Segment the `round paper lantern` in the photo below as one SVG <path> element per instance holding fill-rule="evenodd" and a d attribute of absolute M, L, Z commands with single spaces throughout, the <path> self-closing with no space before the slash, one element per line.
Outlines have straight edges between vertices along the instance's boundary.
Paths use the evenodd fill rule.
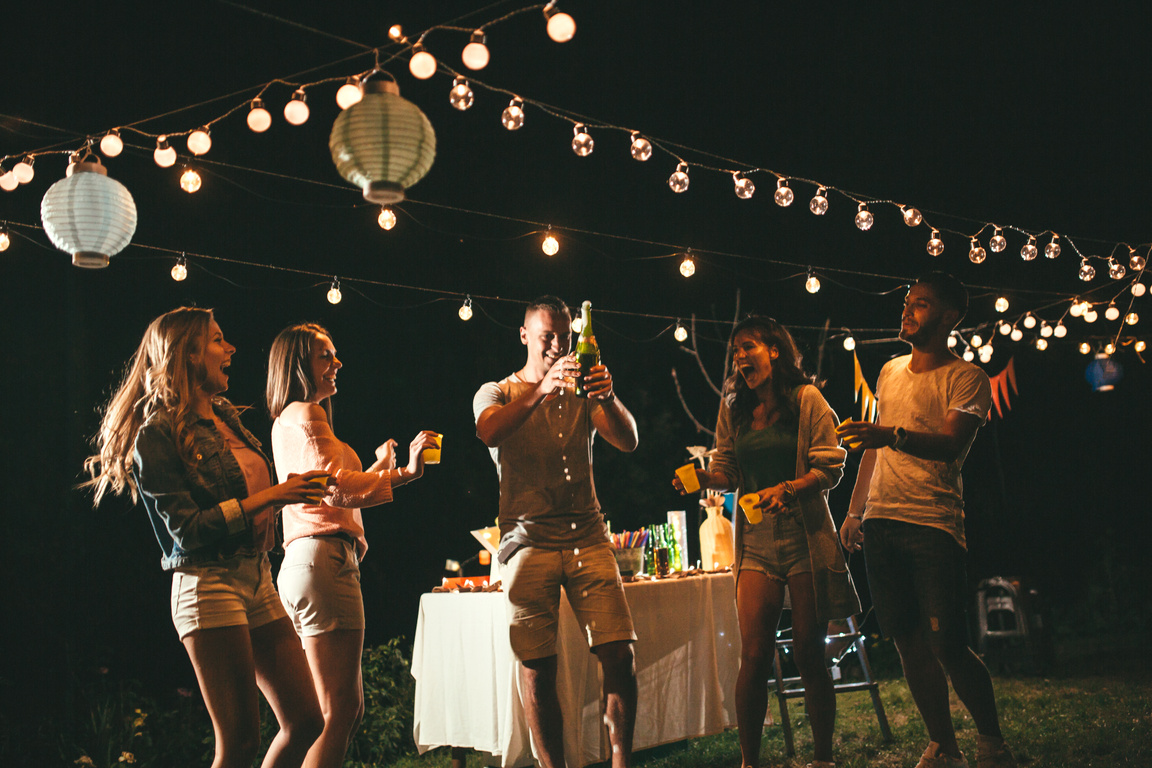
<path fill-rule="evenodd" d="M 1120 363 L 1107 354 L 1098 353 L 1088 367 L 1084 377 L 1096 392 L 1112 391 L 1123 375 L 1123 368 Z"/>
<path fill-rule="evenodd" d="M 427 118 L 419 108 L 401 97 L 395 81 L 373 80 L 363 84 L 363 98 L 340 113 L 332 128 L 329 145 L 333 160 L 339 173 L 348 181 L 361 188 L 366 200 L 381 205 L 393 204 L 404 200 L 405 189 L 421 179 L 430 169 L 435 157 L 435 133 Z"/>
<path fill-rule="evenodd" d="M 108 265 L 110 257 L 124 249 L 130 242 L 137 223 L 137 213 L 133 197 L 122 184 L 108 177 L 105 169 L 95 155 L 87 155 L 85 160 L 69 164 L 65 178 L 53 184 L 45 194 L 41 206 L 42 223 L 49 238 L 56 247 L 72 255 L 72 264 L 86 268 L 102 268 Z"/>

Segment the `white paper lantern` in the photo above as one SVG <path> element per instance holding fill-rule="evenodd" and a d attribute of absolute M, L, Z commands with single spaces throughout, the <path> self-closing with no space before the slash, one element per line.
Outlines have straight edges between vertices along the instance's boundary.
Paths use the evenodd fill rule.
<path fill-rule="evenodd" d="M 129 244 L 137 224 L 137 210 L 132 196 L 122 184 L 108 177 L 105 169 L 95 155 L 87 155 L 84 161 L 69 164 L 66 178 L 53 184 L 46 193 L 41 204 L 42 223 L 49 238 L 56 247 L 72 255 L 72 263 L 78 267 L 99 268 L 108 266 L 110 257 L 120 252 Z"/>

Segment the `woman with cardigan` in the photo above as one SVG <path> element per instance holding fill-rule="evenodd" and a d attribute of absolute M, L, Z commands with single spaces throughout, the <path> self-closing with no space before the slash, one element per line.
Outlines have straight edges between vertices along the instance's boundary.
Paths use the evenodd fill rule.
<path fill-rule="evenodd" d="M 829 768 L 832 763 L 832 737 L 836 707 L 832 681 L 825 664 L 825 641 L 828 621 L 853 615 L 861 608 L 838 542 L 827 501 L 828 492 L 842 478 L 845 454 L 835 434 L 836 415 L 801 367 L 801 357 L 788 330 L 771 318 L 752 316 L 736 325 L 730 343 L 733 371 L 726 382 L 716 430 L 716 452 L 708 471 L 696 469 L 702 488 L 757 495 L 762 519 L 754 525 L 738 512 L 736 526 L 737 607 L 742 641 L 741 665 L 736 690 L 736 707 L 743 766 L 757 767 L 775 649 L 775 636 L 787 589 L 791 605 L 795 659 L 805 690 L 805 706 L 812 727 L 815 753 L 811 768 Z M 676 479 L 673 486 L 682 491 L 684 486 Z"/>

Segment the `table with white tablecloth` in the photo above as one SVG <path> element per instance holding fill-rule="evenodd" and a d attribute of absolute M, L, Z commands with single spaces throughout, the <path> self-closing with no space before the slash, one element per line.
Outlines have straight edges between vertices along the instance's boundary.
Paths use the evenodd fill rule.
<path fill-rule="evenodd" d="M 511 768 L 532 764 L 532 748 L 518 685 L 517 665 L 509 644 L 505 597 L 502 593 L 428 593 L 421 598 L 411 671 L 416 680 L 414 739 L 421 753 L 438 746 L 467 747 L 487 755 L 491 764 Z M 634 646 L 639 690 L 634 750 L 719 732 L 735 725 L 734 687 L 739 665 L 740 643 L 732 573 L 723 573 L 625 584 L 625 590 L 638 638 Z M 561 603 L 558 649 L 558 691 L 565 720 L 564 743 L 567 764 L 576 768 L 609 759 L 610 747 L 601 711 L 599 667 L 565 598 Z"/>

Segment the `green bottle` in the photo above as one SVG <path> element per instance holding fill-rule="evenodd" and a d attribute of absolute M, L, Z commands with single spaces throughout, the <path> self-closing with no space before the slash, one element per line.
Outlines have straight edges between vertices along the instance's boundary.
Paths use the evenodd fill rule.
<path fill-rule="evenodd" d="M 587 398 L 587 392 L 584 387 L 583 378 L 593 366 L 600 365 L 600 352 L 591 325 L 591 301 L 584 301 L 581 307 L 582 326 L 576 347 L 577 359 L 581 369 L 581 375 L 576 378 L 574 394 L 578 397 Z"/>

